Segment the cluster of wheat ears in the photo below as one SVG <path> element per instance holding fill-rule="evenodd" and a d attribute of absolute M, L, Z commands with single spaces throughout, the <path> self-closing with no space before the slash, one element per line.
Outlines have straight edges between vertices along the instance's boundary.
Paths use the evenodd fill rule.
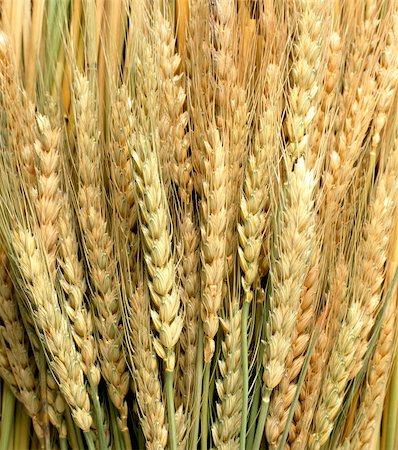
<path fill-rule="evenodd" d="M 71 450 L 250 449 L 368 449 L 393 450 L 398 448 L 398 370 L 394 365 L 397 337 L 398 193 L 398 0 L 1 0 L 0 5 L 0 353 L 1 397 L 0 450 L 51 449 Z"/>

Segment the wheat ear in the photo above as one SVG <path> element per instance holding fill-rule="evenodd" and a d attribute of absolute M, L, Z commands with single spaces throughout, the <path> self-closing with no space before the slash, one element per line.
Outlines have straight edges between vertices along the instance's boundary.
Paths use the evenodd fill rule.
<path fill-rule="evenodd" d="M 394 344 L 395 334 L 394 327 L 396 323 L 396 304 L 393 297 L 389 301 L 374 353 L 367 371 L 367 376 L 363 391 L 359 408 L 356 414 L 357 419 L 352 434 L 344 444 L 349 446 L 350 449 L 371 449 L 378 431 L 377 427 L 380 423 L 385 395 L 394 354 Z"/>
<path fill-rule="evenodd" d="M 68 322 L 60 309 L 56 292 L 51 281 L 51 275 L 48 270 L 44 253 L 39 247 L 35 236 L 28 231 L 18 228 L 13 233 L 13 249 L 22 278 L 21 284 L 27 294 L 31 309 L 33 313 L 36 326 L 49 357 L 49 364 L 59 383 L 59 387 L 65 399 L 71 407 L 73 416 L 78 426 L 84 431 L 89 431 L 92 422 L 90 414 L 90 401 L 85 387 L 80 355 L 77 351 L 69 330 Z"/>
<path fill-rule="evenodd" d="M 180 250 L 181 260 L 180 270 L 179 270 L 183 292 L 181 296 L 185 311 L 184 324 L 181 335 L 180 342 L 182 352 L 180 355 L 180 361 L 182 381 L 180 388 L 184 405 L 186 409 L 191 405 L 193 398 L 193 388 L 195 384 L 195 368 L 197 356 L 197 347 L 200 307 L 200 279 L 199 264 L 200 260 L 199 249 L 199 232 L 195 221 L 193 203 L 189 202 L 182 211 L 182 215 L 180 225 L 181 246 Z"/>
<path fill-rule="evenodd" d="M 212 127 L 209 137 L 211 140 L 204 143 L 206 151 L 204 163 L 206 175 L 203 184 L 203 196 L 201 206 L 201 221 L 200 225 L 201 237 L 201 251 L 202 271 L 201 275 L 202 285 L 202 296 L 201 315 L 205 339 L 204 350 L 204 363 L 210 363 L 215 350 L 214 338 L 217 332 L 219 324 L 218 311 L 221 305 L 224 270 L 226 231 L 226 191 L 227 187 L 226 178 L 225 155 L 218 131 Z"/>
<path fill-rule="evenodd" d="M 258 450 L 263 434 L 272 390 L 281 382 L 286 366 L 286 359 L 292 343 L 295 322 L 299 311 L 301 293 L 315 243 L 314 204 L 312 197 L 314 186 L 314 180 L 312 172 L 307 169 L 302 156 L 295 165 L 292 173 L 288 175 L 288 182 L 281 200 L 283 204 L 283 211 L 275 226 L 274 235 L 273 252 L 274 256 L 271 260 L 270 272 L 272 287 L 272 291 L 270 295 L 269 316 L 265 331 L 265 344 L 263 364 L 263 393 L 259 419 L 255 439 L 254 448 Z"/>
<path fill-rule="evenodd" d="M 319 266 L 319 254 L 315 251 L 309 272 L 304 281 L 304 287 L 301 296 L 299 312 L 297 316 L 292 346 L 287 358 L 285 373 L 279 385 L 273 392 L 271 399 L 269 410 L 269 414 L 266 425 L 266 436 L 271 448 L 278 448 L 279 441 L 283 433 L 291 405 L 297 386 L 296 379 L 302 368 L 305 358 L 305 353 L 311 338 L 311 331 L 313 324 L 313 319 L 316 308 L 316 299 L 318 288 Z"/>
<path fill-rule="evenodd" d="M 276 132 L 280 117 L 280 111 L 277 107 L 280 93 L 280 70 L 277 65 L 269 64 L 266 71 L 266 82 L 264 87 L 265 93 L 260 100 L 260 114 L 258 128 L 255 133 L 254 144 L 249 154 L 243 184 L 242 195 L 240 201 L 240 217 L 237 229 L 239 244 L 238 252 L 240 267 L 242 274 L 242 285 L 244 293 L 244 300 L 242 308 L 242 371 L 243 375 L 242 416 L 240 445 L 242 450 L 245 446 L 249 383 L 248 347 L 247 336 L 248 319 L 251 300 L 253 296 L 253 284 L 259 279 L 259 260 L 263 243 L 268 242 L 269 236 L 265 235 L 269 233 L 269 207 L 270 203 L 269 168 L 276 159 L 278 151 L 278 136 Z M 271 94 L 272 89 L 276 90 L 275 94 Z"/>
<path fill-rule="evenodd" d="M 139 284 L 136 290 L 130 298 L 129 308 L 131 308 L 129 316 L 129 327 L 132 346 L 132 358 L 134 378 L 136 385 L 136 392 L 138 403 L 140 410 L 140 420 L 148 449 L 163 449 L 167 447 L 168 434 L 166 425 L 165 410 L 164 404 L 162 400 L 162 395 L 158 362 L 153 348 L 152 341 L 149 310 L 149 297 L 146 292 L 143 285 Z"/>
<path fill-rule="evenodd" d="M 39 438 L 43 439 L 43 432 L 40 420 L 41 404 L 36 375 L 37 371 L 35 360 L 31 356 L 31 351 L 29 342 L 28 342 L 19 311 L 13 292 L 11 277 L 9 272 L 8 261 L 5 252 L 0 249 L 0 318 L 1 324 L 0 329 L 1 345 L 4 355 L 2 359 L 7 358 L 9 363 L 9 374 L 5 380 L 7 382 L 13 380 L 13 382 L 10 386 L 16 394 L 17 398 L 22 402 L 33 422 L 34 428 Z"/>
<path fill-rule="evenodd" d="M 84 302 L 84 298 L 86 287 L 82 262 L 79 258 L 78 251 L 78 244 L 76 232 L 74 225 L 74 219 L 72 211 L 66 195 L 64 195 L 63 203 L 60 209 L 59 218 L 59 253 L 58 262 L 61 270 L 60 279 L 60 283 L 65 293 L 66 297 L 65 310 L 69 318 L 75 343 L 82 355 L 82 359 L 84 372 L 87 377 L 94 385 L 98 385 L 100 378 L 99 368 L 96 366 L 97 358 L 97 347 L 94 338 L 93 331 L 93 319 L 91 314 Z"/>
<path fill-rule="evenodd" d="M 379 310 L 382 297 L 384 270 L 388 252 L 388 246 L 392 229 L 395 205 L 395 197 L 397 190 L 395 183 L 398 167 L 398 151 L 394 150 L 390 155 L 385 173 L 381 175 L 372 200 L 368 208 L 368 217 L 363 230 L 363 238 L 357 249 L 354 274 L 353 275 L 353 296 L 363 307 L 364 325 L 360 337 L 361 342 L 356 355 L 356 362 L 349 377 L 353 378 L 360 369 L 369 341 L 369 333 L 372 328 Z"/>
<path fill-rule="evenodd" d="M 394 199 L 395 191 L 392 180 L 396 171 L 396 151 L 390 157 L 389 164 L 385 173 L 381 174 L 372 200 L 368 208 L 368 218 L 364 226 L 363 237 L 358 247 L 357 254 L 357 259 L 353 276 L 353 297 L 342 325 L 329 359 L 317 409 L 315 413 L 309 443 L 309 448 L 316 449 L 326 443 L 333 428 L 334 422 L 343 401 L 346 387 L 349 380 L 355 376 L 362 366 L 364 355 L 368 347 L 369 339 L 369 333 L 375 322 L 377 312 L 380 306 L 382 290 L 382 283 L 394 208 Z"/>
<path fill-rule="evenodd" d="M 113 242 L 107 230 L 107 226 L 101 188 L 101 158 L 98 139 L 95 131 L 96 121 L 96 113 L 94 99 L 94 94 L 89 87 L 89 83 L 86 77 L 76 72 L 75 77 L 75 99 L 74 103 L 76 120 L 76 133 L 79 183 L 78 188 L 79 216 L 90 273 L 92 292 L 91 300 L 96 311 L 95 325 L 99 334 L 99 347 L 101 359 L 101 371 L 107 383 L 109 397 L 120 414 L 120 428 L 123 433 L 127 428 L 127 406 L 125 399 L 129 385 L 129 377 L 122 348 L 123 336 L 123 330 L 121 318 L 121 309 L 117 289 L 117 277 L 114 253 Z"/>
<path fill-rule="evenodd" d="M 397 56 L 398 46 L 398 14 L 396 10 L 391 19 L 391 26 L 387 35 L 386 44 L 382 52 L 380 59 L 379 67 L 376 73 L 376 79 L 378 86 L 379 97 L 376 104 L 372 126 L 372 139 L 371 144 L 373 148 L 376 148 L 380 142 L 382 132 L 387 120 L 388 114 L 394 98 L 398 81 L 398 60 Z"/>
<path fill-rule="evenodd" d="M 350 437 L 344 444 L 352 448 L 358 448 L 368 449 L 373 448 L 374 442 L 377 435 L 380 424 L 388 382 L 391 371 L 393 361 L 396 338 L 396 331 L 395 326 L 397 322 L 396 303 L 397 288 L 393 287 L 384 316 L 374 353 L 367 369 L 366 381 L 363 387 L 359 409 L 356 415 L 357 419 L 353 430 Z M 396 221 L 391 241 L 392 245 L 388 262 L 385 284 L 386 289 L 392 282 L 397 268 L 398 256 L 398 247 L 397 243 L 398 229 L 398 225 Z M 397 211 L 394 216 L 397 217 Z"/>
<path fill-rule="evenodd" d="M 243 165 L 246 154 L 248 111 L 246 92 L 239 79 L 239 74 L 235 54 L 239 50 L 236 37 L 237 29 L 237 15 L 232 2 L 225 0 L 216 0 L 212 9 L 213 43 L 214 76 L 216 85 L 215 99 L 216 103 L 215 119 L 220 132 L 220 138 L 226 153 L 227 180 L 226 201 L 227 206 L 226 251 L 225 255 L 226 259 L 225 273 L 228 277 L 235 266 L 235 259 L 237 243 L 236 234 L 236 229 L 239 210 L 239 206 L 235 199 L 239 195 L 243 174 Z"/>
<path fill-rule="evenodd" d="M 180 313 L 180 304 L 179 293 L 175 281 L 175 270 L 172 253 L 169 215 L 164 188 L 161 182 L 156 155 L 151 147 L 150 143 L 144 136 L 140 136 L 132 154 L 133 158 L 133 167 L 135 179 L 135 193 L 139 211 L 139 217 L 144 245 L 144 255 L 150 281 L 149 287 L 154 308 L 151 311 L 152 320 L 158 335 L 154 342 L 154 347 L 159 356 L 164 360 L 166 371 L 173 372 L 175 365 L 175 357 L 174 348 L 180 336 L 182 325 L 182 317 Z"/>
<path fill-rule="evenodd" d="M 343 305 L 347 305 L 347 290 L 348 272 L 347 265 L 343 256 L 340 256 L 332 279 L 326 307 L 318 321 L 324 320 L 324 323 L 318 338 L 300 393 L 293 420 L 289 432 L 289 442 L 293 450 L 299 450 L 306 447 L 310 428 L 320 391 L 324 372 L 326 367 L 328 358 L 336 331 L 336 326 L 339 322 L 338 314 Z"/>
<path fill-rule="evenodd" d="M 212 432 L 215 448 L 224 450 L 234 448 L 238 448 L 239 444 L 240 425 L 242 412 L 241 408 L 242 400 L 241 358 L 241 333 L 242 311 L 239 307 L 239 303 L 235 298 L 230 305 L 229 317 L 225 320 L 220 318 L 221 325 L 224 332 L 224 338 L 221 345 L 222 353 L 222 358 L 218 361 L 220 373 L 220 377 L 216 382 L 216 387 L 219 398 L 216 408 L 217 414 L 217 418 L 212 428 Z"/>
<path fill-rule="evenodd" d="M 133 114 L 132 101 L 129 97 L 127 87 L 123 84 L 117 91 L 112 105 L 111 142 L 109 154 L 110 164 L 110 188 L 112 196 L 112 206 L 114 210 L 113 225 L 114 240 L 123 248 L 127 245 L 127 252 L 119 250 L 121 260 L 121 273 L 128 288 L 129 296 L 134 290 L 136 281 L 136 263 L 138 248 L 137 219 L 137 208 L 134 198 L 134 181 L 132 177 L 132 161 L 129 146 L 133 133 Z"/>
<path fill-rule="evenodd" d="M 169 425 L 170 447 L 175 450 L 177 446 L 176 437 L 174 404 L 173 395 L 173 379 L 176 360 L 175 353 L 175 347 L 178 341 L 182 330 L 183 320 L 180 310 L 180 294 L 175 279 L 175 267 L 171 244 L 171 233 L 169 213 L 164 187 L 161 181 L 157 158 L 151 143 L 146 136 L 140 135 L 132 153 L 135 182 L 135 195 L 139 211 L 139 219 L 143 242 L 143 250 L 149 281 L 149 287 L 152 303 L 151 316 L 153 324 L 157 334 L 153 341 L 153 345 L 156 352 L 164 362 L 166 380 L 165 385 L 167 401 Z"/>
<path fill-rule="evenodd" d="M 300 0 L 299 5 L 299 17 L 297 23 L 297 30 L 292 49 L 292 55 L 293 61 L 290 73 L 288 100 L 289 104 L 285 121 L 286 132 L 289 142 L 287 150 L 293 161 L 300 155 L 307 154 L 311 146 L 312 130 L 314 123 L 314 119 L 320 107 L 320 99 L 319 90 L 323 78 L 322 35 L 327 27 L 327 22 L 323 16 L 325 12 L 323 3 L 318 0 Z M 308 159 L 311 166 L 316 161 L 317 155 L 310 154 Z"/>

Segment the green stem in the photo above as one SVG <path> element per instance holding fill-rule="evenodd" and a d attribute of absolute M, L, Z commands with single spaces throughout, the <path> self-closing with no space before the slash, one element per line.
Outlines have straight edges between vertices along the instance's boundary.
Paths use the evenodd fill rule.
<path fill-rule="evenodd" d="M 189 448 L 195 450 L 198 448 L 200 414 L 201 407 L 202 387 L 203 358 L 203 332 L 202 323 L 200 320 L 200 324 L 198 328 L 198 337 L 197 358 L 196 362 L 195 385 L 194 399 L 193 410 L 193 421 L 191 438 Z"/>
<path fill-rule="evenodd" d="M 111 401 L 110 402 L 110 408 L 111 422 L 112 432 L 114 440 L 114 446 L 115 450 L 122 450 L 123 448 L 122 439 L 119 426 L 118 427 L 117 418 L 117 412 L 115 407 Z"/>
<path fill-rule="evenodd" d="M 267 417 L 271 394 L 272 390 L 265 389 L 264 395 L 261 402 L 260 413 L 258 421 L 257 428 L 253 445 L 252 450 L 259 450 L 263 436 Z"/>
<path fill-rule="evenodd" d="M 96 420 L 96 424 L 99 442 L 99 450 L 107 450 L 106 440 L 103 425 L 103 420 L 102 409 L 99 401 L 98 392 L 98 387 L 93 384 L 91 380 L 89 380 L 90 393 L 91 395 L 94 413 Z"/>
<path fill-rule="evenodd" d="M 249 385 L 248 353 L 247 328 L 248 317 L 250 308 L 250 303 L 246 292 L 245 299 L 242 309 L 242 323 L 241 328 L 242 350 L 241 356 L 242 364 L 242 414 L 241 418 L 240 441 L 240 450 L 245 450 L 246 446 L 246 431 L 247 427 L 248 407 Z"/>
<path fill-rule="evenodd" d="M 67 438 L 65 437 L 60 437 L 59 440 L 60 446 L 60 450 L 68 450 L 68 445 Z"/>
<path fill-rule="evenodd" d="M 260 380 L 258 376 L 255 381 L 255 385 L 253 398 L 251 408 L 249 420 L 248 433 L 246 441 L 246 448 L 252 448 L 255 435 L 255 431 L 256 429 L 255 425 L 257 420 L 258 411 L 260 400 L 261 389 L 260 388 Z"/>
<path fill-rule="evenodd" d="M 123 431 L 122 434 L 123 439 L 125 448 L 127 450 L 132 450 L 132 445 L 129 430 L 127 429 Z"/>
<path fill-rule="evenodd" d="M 201 424 L 201 450 L 207 450 L 208 432 L 208 422 L 209 418 L 208 413 L 209 386 L 210 378 L 210 361 L 209 363 L 205 363 L 203 379 L 202 398 Z"/>
<path fill-rule="evenodd" d="M 10 447 L 10 438 L 12 426 L 14 422 L 15 398 L 9 387 L 4 383 L 3 386 L 2 411 L 1 424 L 0 450 L 8 450 Z"/>
<path fill-rule="evenodd" d="M 84 434 L 88 450 L 96 450 L 95 444 L 94 443 L 93 436 L 91 431 L 86 431 L 88 432 L 84 432 Z"/>
<path fill-rule="evenodd" d="M 67 430 L 67 434 L 71 445 L 72 450 L 78 450 L 80 449 L 77 437 L 75 426 L 72 418 L 71 415 L 69 407 L 68 406 L 65 410 L 64 415 L 66 423 Z"/>
<path fill-rule="evenodd" d="M 174 371 L 170 371 L 166 370 L 165 373 L 165 386 L 167 409 L 168 413 L 169 429 L 169 446 L 170 450 L 177 450 L 177 437 L 175 417 L 174 400 L 173 380 L 174 376 Z"/>
<path fill-rule="evenodd" d="M 248 433 L 246 441 L 246 448 L 252 448 L 253 443 L 256 429 L 255 425 L 257 421 L 258 410 L 260 402 L 261 388 L 261 374 L 263 355 L 264 351 L 264 347 L 261 343 L 262 332 L 264 332 L 262 324 L 262 309 L 257 304 L 256 313 L 256 322 L 255 326 L 256 332 L 256 342 L 259 342 L 259 347 L 258 354 L 256 360 L 256 373 L 254 391 L 253 397 L 250 410 L 249 424 L 248 429 Z"/>
<path fill-rule="evenodd" d="M 38 366 L 40 379 L 40 389 L 42 408 L 42 424 L 44 440 L 44 449 L 47 450 L 51 449 L 50 438 L 50 430 L 48 409 L 47 392 L 47 365 L 45 355 L 43 349 L 40 349 L 38 357 L 39 362 Z"/>
<path fill-rule="evenodd" d="M 140 448 L 140 449 L 145 447 L 145 442 L 143 432 L 141 426 L 139 426 L 137 430 L 137 436 L 138 448 Z"/>
<path fill-rule="evenodd" d="M 16 406 L 16 418 L 14 430 L 14 448 L 18 450 L 30 448 L 30 436 L 31 420 L 24 407 L 19 401 Z"/>
<path fill-rule="evenodd" d="M 397 413 L 398 391 L 398 365 L 396 360 L 394 367 L 392 376 L 390 384 L 390 394 L 389 403 L 390 407 L 388 411 L 388 418 L 387 422 L 386 433 L 385 450 L 394 450 L 396 432 L 395 428 L 397 421 Z"/>

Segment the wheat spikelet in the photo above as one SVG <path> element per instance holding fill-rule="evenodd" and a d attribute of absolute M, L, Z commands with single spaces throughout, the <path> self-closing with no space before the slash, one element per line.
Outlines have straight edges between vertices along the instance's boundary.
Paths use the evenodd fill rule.
<path fill-rule="evenodd" d="M 61 312 L 58 302 L 57 294 L 51 282 L 51 275 L 47 269 L 45 256 L 38 246 L 36 238 L 28 231 L 18 228 L 13 233 L 13 248 L 20 272 L 22 276 L 21 283 L 27 293 L 31 308 L 34 314 L 35 323 L 48 353 L 50 366 L 58 380 L 61 392 L 72 409 L 72 414 L 78 426 L 85 432 L 91 428 L 90 403 L 84 383 L 83 373 L 81 367 L 81 357 L 77 351 L 69 331 L 68 322 Z"/>
<path fill-rule="evenodd" d="M 135 292 L 130 298 L 130 302 L 131 314 L 129 314 L 129 328 L 131 335 L 132 349 L 131 353 L 133 366 L 134 378 L 136 385 L 136 392 L 138 403 L 140 410 L 140 420 L 142 428 L 146 441 L 147 448 L 152 449 L 162 449 L 167 447 L 167 442 L 168 434 L 165 422 L 165 408 L 162 399 L 161 387 L 159 379 L 159 369 L 156 355 L 153 350 L 149 314 L 149 299 L 141 283 L 139 284 Z"/>
<path fill-rule="evenodd" d="M 180 337 L 183 321 L 180 311 L 180 302 L 179 293 L 175 281 L 175 267 L 172 253 L 169 214 L 164 188 L 161 182 L 156 156 L 147 138 L 141 135 L 132 154 L 135 183 L 135 194 L 139 212 L 139 217 L 143 242 L 144 257 L 149 277 L 149 288 L 154 308 L 151 311 L 152 320 L 158 335 L 154 340 L 154 347 L 159 356 L 164 360 L 166 371 L 173 371 L 175 366 L 175 355 L 174 348 Z"/>
<path fill-rule="evenodd" d="M 292 160 L 303 154 L 307 154 L 311 148 L 312 130 L 315 117 L 320 106 L 319 93 L 320 85 L 323 77 L 322 36 L 328 26 L 323 3 L 318 0 L 304 0 L 299 2 L 299 16 L 297 20 L 297 35 L 293 43 L 292 54 L 293 61 L 290 74 L 290 87 L 288 93 L 289 106 L 287 112 L 285 124 L 287 136 L 289 140 L 287 150 Z M 318 155 L 310 154 L 309 159 L 312 166 Z"/>
<path fill-rule="evenodd" d="M 315 242 L 314 237 L 314 216 L 312 195 L 314 184 L 312 173 L 306 169 L 304 160 L 300 158 L 296 164 L 293 172 L 289 177 L 286 191 L 283 198 L 284 204 L 282 216 L 275 228 L 274 257 L 271 261 L 271 266 L 270 270 L 272 286 L 272 293 L 270 297 L 270 311 L 269 320 L 266 327 L 266 338 L 263 364 L 264 368 L 263 380 L 265 389 L 271 390 L 279 384 L 284 374 L 286 360 L 292 341 L 295 321 L 299 310 L 301 292 Z"/>
<path fill-rule="evenodd" d="M 76 131 L 79 183 L 78 195 L 79 207 L 79 219 L 84 240 L 86 254 L 90 269 L 90 276 L 92 287 L 92 300 L 96 313 L 95 324 L 99 334 L 99 345 L 101 360 L 101 371 L 107 383 L 109 397 L 120 414 L 120 427 L 123 432 L 127 427 L 127 406 L 125 399 L 129 384 L 129 378 L 122 348 L 123 336 L 123 329 L 121 321 L 121 309 L 118 296 L 117 287 L 118 283 L 113 250 L 113 241 L 108 233 L 101 189 L 101 157 L 95 127 L 96 114 L 94 100 L 94 95 L 89 86 L 88 79 L 76 71 L 75 76 L 75 99 Z"/>
<path fill-rule="evenodd" d="M 224 332 L 224 338 L 221 345 L 222 351 L 222 358 L 218 362 L 221 377 L 216 380 L 216 389 L 218 394 L 219 400 L 216 407 L 217 413 L 217 418 L 212 428 L 212 433 L 215 447 L 218 449 L 231 449 L 239 447 L 239 439 L 241 415 L 242 393 L 242 381 L 240 372 L 241 368 L 241 330 L 242 312 L 237 301 L 233 300 L 231 306 L 230 315 L 226 320 L 220 319 L 221 324 Z"/>
<path fill-rule="evenodd" d="M 210 141 L 205 141 L 206 154 L 203 162 L 206 176 L 203 181 L 203 196 L 201 206 L 201 220 L 200 224 L 201 240 L 201 254 L 202 270 L 201 274 L 202 290 L 201 316 L 203 323 L 203 329 L 205 337 L 204 352 L 204 361 L 207 363 L 211 361 L 215 348 L 214 338 L 219 326 L 218 312 L 221 305 L 224 270 L 226 234 L 226 198 L 227 180 L 225 162 L 225 150 L 222 145 L 219 134 L 215 128 L 211 128 L 209 132 Z"/>

